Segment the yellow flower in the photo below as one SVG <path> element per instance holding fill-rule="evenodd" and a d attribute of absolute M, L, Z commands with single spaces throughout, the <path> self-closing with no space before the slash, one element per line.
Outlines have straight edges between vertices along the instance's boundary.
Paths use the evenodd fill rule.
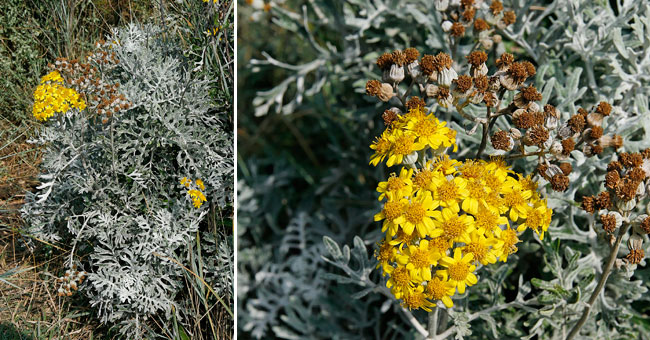
<path fill-rule="evenodd" d="M 433 201 L 430 192 L 424 192 L 424 194 L 420 194 L 412 198 L 410 202 L 404 200 L 405 205 L 404 212 L 404 219 L 400 226 L 407 234 L 412 234 L 414 229 L 417 229 L 418 235 L 422 238 L 427 236 L 434 237 L 440 236 L 442 234 L 442 230 L 436 229 L 431 218 L 435 212 L 432 210 L 438 207 Z"/>
<path fill-rule="evenodd" d="M 511 186 L 507 186 L 503 188 L 505 204 L 510 208 L 509 217 L 513 222 L 517 222 L 518 218 L 526 218 L 526 214 L 528 210 L 529 206 L 527 200 L 532 197 L 532 192 L 529 190 L 525 190 L 516 182 Z"/>
<path fill-rule="evenodd" d="M 198 178 L 195 182 L 198 187 L 202 190 L 205 190 L 205 187 L 203 181 L 199 179 Z"/>
<path fill-rule="evenodd" d="M 437 158 L 434 163 L 434 169 L 440 171 L 442 174 L 447 175 L 455 174 L 457 171 L 457 166 L 459 166 L 460 162 L 454 159 L 451 159 L 448 155 L 444 155 Z"/>
<path fill-rule="evenodd" d="M 448 308 L 453 307 L 453 302 L 451 298 L 455 293 L 456 286 L 451 282 L 442 280 L 438 277 L 435 277 L 427 283 L 425 290 L 428 296 L 432 300 L 438 300 L 442 301 L 444 305 Z"/>
<path fill-rule="evenodd" d="M 187 178 L 188 177 L 183 177 L 180 182 L 180 184 L 186 187 L 187 188 L 189 188 L 191 182 L 192 181 Z"/>
<path fill-rule="evenodd" d="M 425 145 L 421 142 L 416 142 L 416 135 L 406 133 L 401 130 L 395 130 L 388 138 L 391 144 L 391 148 L 388 152 L 386 165 L 390 167 L 397 164 L 401 164 L 406 156 L 416 151 L 423 149 Z"/>
<path fill-rule="evenodd" d="M 388 131 L 384 131 L 381 136 L 374 141 L 370 146 L 371 149 L 375 150 L 375 153 L 371 157 L 369 164 L 376 166 L 381 162 L 387 157 L 392 146 L 391 142 L 389 139 L 390 134 Z"/>
<path fill-rule="evenodd" d="M 505 216 L 501 216 L 498 212 L 491 209 L 484 205 L 481 205 L 478 209 L 476 214 L 474 214 L 475 220 L 475 226 L 478 230 L 478 233 L 490 235 L 491 234 L 502 225 L 509 225 L 508 220 Z"/>
<path fill-rule="evenodd" d="M 401 228 L 393 235 L 389 235 L 389 233 L 386 234 L 387 237 L 386 240 L 391 246 L 397 245 L 398 250 L 402 251 L 404 245 L 409 245 L 414 243 L 418 238 L 417 233 L 406 234 Z"/>
<path fill-rule="evenodd" d="M 391 289 L 391 291 L 395 296 L 399 300 L 402 296 L 404 291 L 410 288 L 414 287 L 410 273 L 410 271 L 403 265 L 397 264 L 397 267 L 390 266 L 385 269 L 385 272 L 390 276 L 386 284 L 387 288 Z"/>
<path fill-rule="evenodd" d="M 518 237 L 517 232 L 509 227 L 501 231 L 497 236 L 499 243 L 495 248 L 499 248 L 499 261 L 507 262 L 507 257 L 511 254 L 516 253 L 518 249 L 517 250 L 516 244 L 520 241 Z"/>
<path fill-rule="evenodd" d="M 462 295 L 465 291 L 465 287 L 474 285 L 478 281 L 476 276 L 473 272 L 477 267 L 471 263 L 474 258 L 472 254 L 468 253 L 463 256 L 460 248 L 455 248 L 453 258 L 448 256 L 444 257 L 440 260 L 441 265 L 447 269 L 438 270 L 436 274 L 442 277 L 442 279 L 446 281 L 447 279 L 458 288 L 458 292 Z"/>
<path fill-rule="evenodd" d="M 41 83 L 34 92 L 34 103 L 32 112 L 35 118 L 42 121 L 45 121 L 56 113 L 67 113 L 72 107 L 81 110 L 85 109 L 86 105 L 84 101 L 74 89 L 67 88 L 63 85 L 63 79 L 58 72 L 54 71 L 41 78 Z"/>
<path fill-rule="evenodd" d="M 198 190 L 192 189 L 188 191 L 188 195 L 189 194 L 193 202 L 194 207 L 198 209 L 199 208 L 200 208 L 203 202 L 207 201 L 206 198 L 202 192 Z"/>
<path fill-rule="evenodd" d="M 444 177 L 434 178 L 434 185 L 436 189 L 434 192 L 434 201 L 441 206 L 449 208 L 455 212 L 460 212 L 460 207 L 459 202 L 469 195 L 469 192 L 466 188 L 466 181 L 460 177 L 456 177 L 450 180 Z"/>
<path fill-rule="evenodd" d="M 487 238 L 481 233 L 477 232 L 470 233 L 471 242 L 466 244 L 465 246 L 460 248 L 466 253 L 469 253 L 473 255 L 475 261 L 477 261 L 484 265 L 492 263 L 496 263 L 498 253 L 493 247 L 498 242 L 495 238 L 491 236 Z"/>
<path fill-rule="evenodd" d="M 485 205 L 485 198 L 488 193 L 487 188 L 483 182 L 480 178 L 467 182 L 466 188 L 469 194 L 464 198 L 462 205 L 462 209 L 467 212 L 472 214 L 476 214 L 480 205 Z"/>
<path fill-rule="evenodd" d="M 385 203 L 381 212 L 374 215 L 374 221 L 384 220 L 382 227 L 382 232 L 386 232 L 388 228 L 387 237 L 393 237 L 397 232 L 397 226 L 405 221 L 404 214 L 404 210 L 405 206 L 404 202 L 405 200 L 394 200 L 392 193 L 387 193 L 388 201 Z"/>
<path fill-rule="evenodd" d="M 437 265 L 438 260 L 440 257 L 437 252 L 431 252 L 429 248 L 429 242 L 426 240 L 421 240 L 418 245 L 409 245 L 403 254 L 398 254 L 396 258 L 398 263 L 406 265 L 407 270 L 408 269 L 413 280 L 418 282 L 427 281 L 432 278 L 431 267 Z"/>
<path fill-rule="evenodd" d="M 527 228 L 531 229 L 537 233 L 540 237 L 540 240 L 543 240 L 544 236 L 544 232 L 547 231 L 551 221 L 552 209 L 547 208 L 546 202 L 542 202 L 534 207 L 528 207 L 528 210 L 526 214 L 526 218 L 525 222 L 520 225 L 517 229 L 518 232 L 522 232 Z"/>
<path fill-rule="evenodd" d="M 391 245 L 385 241 L 378 244 L 380 246 L 375 255 L 378 261 L 376 268 L 382 267 L 383 271 L 383 275 L 385 275 L 388 267 L 390 267 L 389 263 L 395 260 L 396 253 L 396 249 Z"/>
<path fill-rule="evenodd" d="M 448 128 L 445 127 L 445 122 L 441 122 L 432 115 L 428 115 L 420 119 L 410 119 L 406 126 L 406 130 L 412 131 L 417 136 L 418 142 L 422 143 L 427 146 L 435 150 L 442 146 L 449 146 L 455 143 L 455 140 L 451 140 L 447 135 Z"/>
<path fill-rule="evenodd" d="M 411 195 L 413 189 L 412 187 L 413 183 L 411 179 L 414 170 L 410 169 L 402 168 L 398 178 L 393 172 L 390 177 L 387 181 L 379 183 L 376 190 L 381 194 L 378 199 L 381 201 L 386 195 L 386 193 L 390 192 L 394 194 L 394 197 L 400 198 Z"/>
<path fill-rule="evenodd" d="M 474 220 L 471 216 L 465 215 L 460 215 L 452 210 L 447 208 L 443 208 L 442 211 L 433 211 L 434 223 L 438 229 L 443 229 L 442 237 L 453 242 L 458 242 L 469 243 L 470 241 L 469 233 L 474 230 Z"/>
<path fill-rule="evenodd" d="M 414 173 L 413 180 L 414 189 L 417 191 L 429 190 L 433 190 L 433 180 L 436 175 L 431 169 L 431 164 L 432 163 L 428 162 L 423 169 L 419 169 Z"/>
<path fill-rule="evenodd" d="M 427 300 L 427 296 L 424 292 L 424 287 L 420 285 L 414 289 L 408 289 L 403 297 L 403 305 L 411 310 L 413 309 L 417 309 L 421 308 L 429 313 L 434 305 L 433 303 Z"/>

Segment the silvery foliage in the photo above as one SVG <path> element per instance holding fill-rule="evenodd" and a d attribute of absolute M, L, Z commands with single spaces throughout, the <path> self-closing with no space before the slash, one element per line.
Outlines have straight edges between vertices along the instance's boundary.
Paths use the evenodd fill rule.
<path fill-rule="evenodd" d="M 106 83 L 120 83 L 119 91 L 134 104 L 128 110 L 117 113 L 105 124 L 93 113 L 72 111 L 46 122 L 32 142 L 44 146 L 39 192 L 27 194 L 23 214 L 27 224 L 27 232 L 40 240 L 60 242 L 72 246 L 68 265 L 75 264 L 89 272 L 87 281 L 80 289 L 98 311 L 102 321 L 119 323 L 119 331 L 134 338 L 141 338 L 148 319 L 156 313 L 171 317 L 175 297 L 182 285 L 183 269 L 169 259 L 178 258 L 182 263 L 208 209 L 208 204 L 196 210 L 179 180 L 184 177 L 203 179 L 206 187 L 205 194 L 209 201 L 221 206 L 232 204 L 233 150 L 232 136 L 222 130 L 219 111 L 208 94 L 210 83 L 204 79 L 195 79 L 176 42 L 163 36 L 160 27 L 132 25 L 114 31 L 108 41 L 114 41 L 110 50 L 117 54 L 119 64 L 100 70 Z M 232 268 L 232 249 L 221 249 L 228 244 L 212 240 L 220 246 L 218 253 L 224 255 L 212 260 L 211 270 L 225 272 Z M 220 283 L 215 286 L 224 294 L 231 293 L 228 284 Z"/>
<path fill-rule="evenodd" d="M 335 104 L 325 114 L 345 120 L 356 138 L 341 148 L 329 145 L 343 165 L 334 168 L 301 198 L 317 193 L 313 202 L 287 207 L 278 204 L 274 193 L 295 194 L 288 184 L 298 176 L 280 163 L 274 173 L 266 176 L 252 160 L 246 164 L 249 173 L 239 185 L 240 282 L 240 327 L 255 337 L 300 338 L 334 326 L 327 338 L 349 338 L 350 333 L 389 338 L 424 336 L 425 314 L 406 312 L 389 296 L 375 268 L 371 245 L 381 237 L 371 220 L 372 212 L 380 210 L 371 189 L 386 173 L 365 169 L 369 140 L 380 132 L 379 105 L 372 107 L 363 94 L 366 79 L 382 79 L 373 62 L 380 53 L 412 46 L 425 53 L 450 52 L 448 41 L 440 27 L 440 17 L 431 1 L 381 1 L 358 0 L 345 2 L 297 1 L 302 6 L 273 7 L 273 23 L 303 38 L 315 57 L 303 58 L 299 64 L 286 64 L 264 51 L 262 60 L 251 60 L 252 72 L 262 72 L 270 68 L 285 70 L 287 77 L 274 87 L 257 93 L 255 116 L 275 113 L 289 115 L 300 107 L 318 108 L 324 88 Z M 613 9 L 607 1 L 536 1 L 512 0 L 503 4 L 517 12 L 517 24 L 499 33 L 523 49 L 523 56 L 539 66 L 534 82 L 547 103 L 555 104 L 566 119 L 580 107 L 588 108 L 602 100 L 614 104 L 614 112 L 604 132 L 623 135 L 627 152 L 650 147 L 647 94 L 650 90 L 650 4 L 638 2 L 616 2 Z M 542 190 L 555 214 L 548 236 L 543 242 L 531 237 L 521 243 L 519 253 L 505 264 L 481 269 L 479 283 L 471 288 L 448 314 L 449 327 L 444 334 L 457 337 L 488 338 L 513 337 L 563 339 L 581 313 L 597 282 L 608 248 L 593 217 L 582 212 L 574 200 L 598 192 L 611 152 L 589 159 L 574 151 L 570 190 L 558 194 L 543 186 Z M 580 334 L 586 338 L 637 338 L 644 330 L 637 324 L 639 315 L 630 303 L 647 301 L 648 272 L 643 261 L 640 266 L 614 270 Z M 434 106 L 430 107 L 459 131 L 459 158 L 471 156 L 481 137 L 452 112 Z M 519 159 L 514 165 L 519 172 L 531 173 L 537 162 Z M 274 243 L 260 239 L 260 227 L 270 227 L 277 236 Z M 287 228 L 275 224 L 285 213 L 291 222 Z M 342 195 L 347 202 L 356 201 L 360 204 L 333 206 Z M 351 185 L 348 178 L 365 178 L 365 185 Z M 458 60 L 472 47 L 460 46 Z M 503 42 L 495 47 L 497 55 L 506 50 Z M 318 30 L 328 32 L 325 38 L 315 39 Z M 299 246 L 299 251 L 287 251 L 293 244 Z M 400 317 L 385 318 L 389 311 Z M 505 119 L 497 124 L 505 128 Z"/>

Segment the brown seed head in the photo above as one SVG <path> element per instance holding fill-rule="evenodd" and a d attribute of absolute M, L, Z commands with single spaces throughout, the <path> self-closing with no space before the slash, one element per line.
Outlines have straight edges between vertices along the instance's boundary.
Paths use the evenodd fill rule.
<path fill-rule="evenodd" d="M 627 253 L 626 260 L 631 264 L 638 264 L 643 260 L 645 255 L 643 249 L 631 249 L 628 254 Z"/>
<path fill-rule="evenodd" d="M 395 111 L 391 110 L 385 110 L 383 114 L 382 113 L 382 117 L 386 126 L 391 126 L 392 122 L 396 120 L 398 117 L 397 113 Z"/>
<path fill-rule="evenodd" d="M 596 198 L 596 205 L 597 209 L 608 209 L 612 207 L 611 197 L 610 193 L 607 191 L 602 191 Z"/>
<path fill-rule="evenodd" d="M 481 18 L 477 18 L 474 22 L 474 30 L 478 32 L 481 32 L 489 29 L 490 27 L 488 23 L 483 19 Z"/>
<path fill-rule="evenodd" d="M 581 208 L 587 212 L 590 213 L 594 213 L 595 209 L 595 198 L 592 196 L 584 196 L 581 204 Z"/>
<path fill-rule="evenodd" d="M 451 82 L 457 85 L 457 90 L 462 93 L 463 93 L 469 90 L 472 86 L 472 77 L 468 75 L 461 75 L 456 79 Z"/>
<path fill-rule="evenodd" d="M 502 2 L 497 0 L 494 0 L 490 5 L 490 7 L 489 8 L 493 15 L 496 15 L 500 13 L 503 9 L 504 8 Z"/>
<path fill-rule="evenodd" d="M 562 192 L 566 190 L 569 186 L 569 179 L 566 175 L 562 174 L 557 174 L 552 177 L 550 182 L 553 190 L 555 191 Z"/>
<path fill-rule="evenodd" d="M 496 104 L 496 99 L 495 95 L 491 92 L 486 92 L 484 95 L 483 101 L 487 107 L 494 107 Z"/>
<path fill-rule="evenodd" d="M 470 22 L 474 19 L 476 11 L 475 8 L 471 7 L 466 9 L 462 12 L 462 17 L 466 22 Z"/>
<path fill-rule="evenodd" d="M 406 102 L 406 106 L 408 110 L 411 110 L 419 108 L 424 108 L 426 105 L 425 101 L 420 98 L 417 96 L 413 96 Z"/>
<path fill-rule="evenodd" d="M 596 112 L 601 114 L 604 116 L 608 116 L 611 112 L 612 107 L 611 106 L 609 103 L 603 101 L 599 103 L 596 109 Z"/>
<path fill-rule="evenodd" d="M 479 67 L 480 66 L 484 63 L 486 62 L 488 57 L 486 53 L 482 51 L 474 51 L 469 54 L 466 58 L 469 64 L 475 67 Z"/>
<path fill-rule="evenodd" d="M 605 187 L 606 187 L 610 189 L 614 189 L 617 187 L 620 180 L 620 175 L 618 171 L 616 170 L 610 170 L 612 171 L 608 171 L 605 177 Z"/>
<path fill-rule="evenodd" d="M 441 100 L 447 99 L 449 97 L 450 93 L 449 89 L 445 87 L 439 87 L 438 93 L 436 99 Z"/>
<path fill-rule="evenodd" d="M 528 61 L 524 61 L 520 63 L 525 67 L 528 77 L 532 77 L 536 75 L 536 69 L 534 65 L 530 62 Z"/>
<path fill-rule="evenodd" d="M 377 59 L 376 63 L 379 68 L 383 70 L 390 68 L 391 67 L 393 63 L 393 59 L 391 54 L 389 53 L 384 53 Z"/>
<path fill-rule="evenodd" d="M 399 66 L 404 66 L 406 63 L 407 59 L 405 53 L 399 50 L 395 50 L 391 55 L 393 63 Z"/>
<path fill-rule="evenodd" d="M 649 148 L 642 150 L 641 153 L 644 159 L 650 159 L 650 148 Z"/>
<path fill-rule="evenodd" d="M 507 72 L 507 73 L 514 81 L 518 83 L 522 83 L 527 79 L 528 75 L 526 68 L 522 63 L 521 63 L 516 62 L 511 64 Z"/>
<path fill-rule="evenodd" d="M 376 96 L 380 93 L 381 87 L 381 82 L 377 80 L 369 80 L 366 84 L 366 94 L 372 96 Z"/>
<path fill-rule="evenodd" d="M 612 214 L 601 214 L 600 217 L 601 222 L 605 231 L 610 234 L 615 231 L 617 222 L 615 216 Z"/>
<path fill-rule="evenodd" d="M 438 67 L 439 70 L 445 69 L 449 69 L 452 67 L 453 63 L 453 59 L 447 54 L 443 52 L 439 52 L 436 56 Z"/>
<path fill-rule="evenodd" d="M 556 118 L 558 117 L 558 113 L 556 108 L 552 105 L 550 104 L 546 104 L 544 107 L 544 113 L 546 116 L 547 117 L 552 117 Z"/>
<path fill-rule="evenodd" d="M 591 138 L 596 139 L 600 138 L 603 134 L 603 128 L 599 126 L 596 126 L 592 127 L 590 132 L 589 135 Z"/>
<path fill-rule="evenodd" d="M 621 171 L 622 169 L 622 165 L 620 162 L 616 161 L 611 161 L 613 162 L 608 163 L 607 167 L 607 171 L 614 171 L 612 170 Z"/>
<path fill-rule="evenodd" d="M 524 98 L 525 99 L 530 102 L 543 100 L 542 99 L 542 95 L 538 92 L 534 86 L 530 85 L 530 86 L 522 88 L 520 92 Z"/>
<path fill-rule="evenodd" d="M 419 56 L 419 51 L 416 49 L 411 47 L 406 49 L 403 52 L 406 58 L 406 63 L 410 63 L 409 64 L 417 60 Z"/>
<path fill-rule="evenodd" d="M 642 230 L 643 230 L 645 234 L 650 234 L 650 216 L 648 217 L 647 217 L 641 222 L 640 226 Z"/>
<path fill-rule="evenodd" d="M 511 65 L 514 61 L 514 57 L 512 54 L 508 53 L 503 53 L 500 58 L 499 57 L 496 61 L 496 63 L 498 67 L 507 66 Z"/>
<path fill-rule="evenodd" d="M 420 68 L 424 74 L 428 76 L 432 74 L 433 72 L 438 70 L 437 69 L 436 65 L 437 63 L 436 59 L 437 58 L 432 55 L 428 55 L 424 54 L 420 62 Z"/>
<path fill-rule="evenodd" d="M 515 15 L 514 11 L 505 11 L 502 19 L 506 26 L 513 24 L 516 22 L 516 13 Z"/>
<path fill-rule="evenodd" d="M 593 154 L 598 154 L 602 153 L 604 149 L 603 148 L 601 145 L 597 145 L 598 144 L 594 145 L 590 145 L 592 150 Z"/>
<path fill-rule="evenodd" d="M 575 142 L 572 138 L 568 138 L 566 139 L 561 141 L 561 144 L 563 148 L 562 153 L 564 155 L 568 155 L 574 150 L 575 146 Z"/>
<path fill-rule="evenodd" d="M 575 133 L 579 133 L 582 132 L 585 126 L 585 119 L 583 115 L 577 114 L 576 114 L 569 119 L 567 123 L 571 127 L 571 131 Z"/>
<path fill-rule="evenodd" d="M 507 132 L 505 131 L 498 131 L 491 136 L 491 141 L 494 148 L 500 150 L 506 150 L 506 151 L 510 150 L 511 142 L 511 138 Z"/>
<path fill-rule="evenodd" d="M 572 166 L 570 163 L 566 162 L 559 164 L 560 169 L 564 175 L 568 176 L 572 171 Z"/>
<path fill-rule="evenodd" d="M 489 79 L 484 75 L 477 75 L 479 76 L 473 78 L 474 85 L 477 90 L 482 93 L 484 93 L 488 90 L 489 84 Z"/>
<path fill-rule="evenodd" d="M 588 114 L 587 110 L 586 110 L 583 108 L 578 108 L 577 110 L 578 114 L 582 115 L 582 116 L 586 117 Z"/>
<path fill-rule="evenodd" d="M 629 201 L 635 198 L 638 187 L 638 185 L 641 183 L 626 177 L 619 183 L 619 185 L 616 189 L 616 196 L 625 201 Z"/>
<path fill-rule="evenodd" d="M 635 167 L 628 171 L 627 176 L 633 180 L 635 181 L 639 181 L 639 182 L 645 179 L 646 175 L 644 170 L 639 167 Z"/>
<path fill-rule="evenodd" d="M 465 31 L 465 27 L 460 23 L 458 22 L 454 22 L 451 27 L 450 32 L 451 36 L 456 37 L 460 37 L 464 36 Z"/>
<path fill-rule="evenodd" d="M 468 8 L 473 6 L 474 2 L 474 0 L 461 0 L 461 7 L 464 8 Z"/>
<path fill-rule="evenodd" d="M 627 168 L 631 168 L 640 166 L 643 162 L 643 156 L 639 153 L 633 153 L 621 152 L 623 153 L 619 153 L 619 160 L 622 165 Z"/>
<path fill-rule="evenodd" d="M 529 131 L 529 138 L 531 145 L 536 145 L 540 147 L 541 147 L 543 143 L 547 141 L 549 137 L 549 131 L 541 125 L 537 125 L 532 127 Z"/>

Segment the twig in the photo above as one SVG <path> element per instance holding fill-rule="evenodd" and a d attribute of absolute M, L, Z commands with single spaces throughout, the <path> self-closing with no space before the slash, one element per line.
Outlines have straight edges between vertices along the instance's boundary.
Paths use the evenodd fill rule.
<path fill-rule="evenodd" d="M 594 303 L 597 298 L 603 289 L 617 257 L 618 251 L 623 237 L 626 233 L 630 225 L 628 222 L 622 227 L 620 228 L 619 233 L 613 246 L 610 251 L 609 257 L 603 271 L 602 275 L 585 308 L 581 317 L 571 330 L 566 340 L 570 340 L 574 338 L 587 320 Z"/>
<path fill-rule="evenodd" d="M 494 121 L 491 117 L 491 107 L 487 107 L 486 121 L 482 123 L 482 137 L 480 145 L 475 158 L 479 160 L 481 156 L 486 147 L 488 137 L 490 128 L 493 126 L 493 121 Z"/>

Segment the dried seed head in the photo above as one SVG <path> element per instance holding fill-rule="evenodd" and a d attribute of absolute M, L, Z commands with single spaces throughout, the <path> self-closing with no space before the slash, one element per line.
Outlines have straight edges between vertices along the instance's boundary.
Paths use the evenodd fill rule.
<path fill-rule="evenodd" d="M 578 133 L 582 132 L 585 126 L 585 120 L 583 115 L 577 114 L 576 114 L 569 119 L 567 123 L 571 127 L 571 131 L 574 133 Z"/>
<path fill-rule="evenodd" d="M 405 53 L 399 50 L 395 50 L 391 55 L 392 60 L 394 65 L 400 66 L 404 66 L 407 62 L 407 58 Z"/>
<path fill-rule="evenodd" d="M 590 213 L 594 213 L 595 209 L 595 198 L 592 196 L 584 196 L 581 204 L 581 208 L 587 212 Z"/>
<path fill-rule="evenodd" d="M 631 179 L 635 181 L 639 181 L 639 182 L 645 179 L 646 175 L 644 170 L 639 167 L 635 167 L 628 171 L 627 176 Z"/>
<path fill-rule="evenodd" d="M 491 92 L 487 92 L 484 94 L 483 101 L 487 107 L 494 107 L 496 104 L 496 99 L 495 95 Z"/>
<path fill-rule="evenodd" d="M 488 90 L 489 84 L 489 79 L 484 75 L 478 75 L 473 78 L 474 85 L 477 90 L 482 93 L 484 93 Z"/>
<path fill-rule="evenodd" d="M 618 171 L 616 170 L 611 170 L 609 171 L 608 171 L 605 177 L 605 186 L 610 189 L 614 189 L 617 187 L 620 180 L 620 175 Z"/>
<path fill-rule="evenodd" d="M 563 174 L 567 176 L 572 172 L 572 166 L 570 163 L 566 162 L 562 163 L 560 163 L 559 166 L 562 171 Z"/>
<path fill-rule="evenodd" d="M 550 182 L 553 190 L 560 192 L 564 191 L 568 188 L 569 184 L 569 179 L 566 175 L 562 174 L 556 174 L 551 178 Z"/>
<path fill-rule="evenodd" d="M 450 32 L 451 36 L 456 37 L 460 37 L 464 36 L 465 31 L 465 27 L 460 23 L 458 22 L 454 22 L 451 27 Z"/>
<path fill-rule="evenodd" d="M 536 75 L 536 71 L 535 67 L 531 62 L 527 61 L 520 62 L 525 68 L 528 75 L 528 77 L 532 77 Z"/>
<path fill-rule="evenodd" d="M 488 57 L 486 53 L 482 51 L 474 51 L 469 54 L 466 58 L 469 64 L 475 67 L 479 67 L 481 65 L 486 62 Z"/>
<path fill-rule="evenodd" d="M 474 0 L 461 0 L 460 3 L 461 3 L 461 7 L 465 9 L 468 8 L 472 7 L 474 4 Z"/>
<path fill-rule="evenodd" d="M 366 84 L 366 94 L 372 96 L 376 96 L 380 93 L 382 85 L 380 81 L 376 80 L 369 80 Z"/>
<path fill-rule="evenodd" d="M 565 139 L 561 142 L 563 149 L 562 153 L 565 155 L 568 155 L 574 150 L 575 146 L 575 141 L 571 138 L 567 138 L 569 139 Z"/>
<path fill-rule="evenodd" d="M 522 83 L 527 79 L 528 75 L 526 68 L 522 63 L 521 63 L 516 62 L 511 64 L 507 72 L 508 75 L 517 83 Z"/>
<path fill-rule="evenodd" d="M 616 196 L 620 198 L 621 200 L 626 201 L 630 201 L 634 199 L 636 195 L 640 182 L 632 180 L 632 179 L 625 177 L 619 184 L 616 189 Z"/>
<path fill-rule="evenodd" d="M 592 153 L 595 155 L 599 154 L 603 152 L 603 147 L 599 145 L 595 144 L 597 145 L 590 145 Z"/>
<path fill-rule="evenodd" d="M 607 209 L 611 208 L 612 205 L 610 193 L 607 191 L 602 191 L 596 198 L 596 205 L 597 209 Z"/>
<path fill-rule="evenodd" d="M 412 110 L 420 108 L 421 109 L 425 107 L 426 105 L 425 101 L 420 98 L 417 96 L 412 96 L 406 103 L 406 107 L 408 110 Z"/>
<path fill-rule="evenodd" d="M 534 126 L 526 132 L 525 138 L 524 140 L 526 145 L 536 145 L 540 147 L 549 139 L 549 131 L 542 126 L 538 125 Z"/>
<path fill-rule="evenodd" d="M 612 170 L 621 171 L 622 169 L 622 165 L 620 162 L 616 161 L 611 161 L 607 166 L 607 171 L 614 171 Z"/>
<path fill-rule="evenodd" d="M 391 65 L 392 67 L 393 62 L 393 58 L 391 54 L 389 53 L 384 53 L 378 58 L 376 63 L 379 68 L 383 70 L 390 68 Z"/>
<path fill-rule="evenodd" d="M 647 217 L 641 221 L 640 226 L 644 233 L 646 234 L 650 234 L 650 216 Z"/>
<path fill-rule="evenodd" d="M 631 168 L 640 166 L 643 162 L 643 156 L 639 153 L 631 153 L 623 152 L 618 155 L 620 163 L 625 167 L 627 168 Z"/>
<path fill-rule="evenodd" d="M 505 11 L 502 19 L 506 26 L 513 24 L 516 22 L 516 13 L 515 15 L 514 11 Z"/>
<path fill-rule="evenodd" d="M 589 135 L 590 138 L 596 139 L 600 138 L 603 134 L 603 128 L 599 126 L 595 126 L 591 128 Z"/>
<path fill-rule="evenodd" d="M 392 122 L 396 120 L 398 117 L 397 111 L 389 109 L 387 111 L 386 109 L 382 115 L 382 117 L 386 126 L 391 126 Z"/>
<path fill-rule="evenodd" d="M 466 8 L 462 13 L 462 17 L 466 22 L 470 22 L 474 19 L 476 11 L 474 8 Z"/>
<path fill-rule="evenodd" d="M 423 56 L 420 62 L 420 67 L 423 73 L 424 74 L 428 76 L 437 71 L 437 62 L 436 58 L 432 55 L 423 55 Z"/>
<path fill-rule="evenodd" d="M 464 93 L 468 91 L 472 88 L 472 77 L 468 75 L 461 75 L 456 79 L 451 82 L 456 85 L 457 92 Z"/>
<path fill-rule="evenodd" d="M 604 215 L 600 215 L 601 222 L 603 226 L 603 229 L 608 233 L 612 233 L 616 230 L 617 224 L 616 217 L 612 214 L 606 214 L 608 215 L 602 214 Z"/>
<path fill-rule="evenodd" d="M 505 131 L 496 131 L 491 138 L 492 145 L 495 149 L 509 151 L 514 147 L 514 141 L 512 137 Z"/>
<path fill-rule="evenodd" d="M 500 58 L 499 57 L 496 61 L 497 66 L 500 68 L 510 66 L 514 61 L 514 57 L 512 54 L 508 53 L 503 53 Z"/>
<path fill-rule="evenodd" d="M 596 112 L 601 114 L 604 116 L 608 116 L 611 112 L 612 108 L 610 104 L 606 102 L 602 101 L 604 102 L 600 102 L 596 108 Z"/>
<path fill-rule="evenodd" d="M 491 3 L 489 8 L 493 15 L 495 15 L 495 16 L 503 11 L 503 5 L 500 0 L 495 0 Z"/>
<path fill-rule="evenodd" d="M 481 18 L 477 18 L 474 22 L 474 30 L 478 32 L 481 32 L 489 29 L 490 27 L 488 23 L 483 19 Z"/>
<path fill-rule="evenodd" d="M 525 100 L 530 101 L 538 101 L 542 100 L 542 94 L 538 92 L 534 86 L 530 85 L 530 86 L 522 88 L 520 92 Z"/>
<path fill-rule="evenodd" d="M 410 64 L 411 63 L 417 60 L 419 56 L 419 51 L 416 49 L 411 47 L 404 50 L 404 54 L 406 59 L 406 63 Z"/>
<path fill-rule="evenodd" d="M 381 89 L 379 93 L 377 95 L 378 98 L 384 102 L 388 102 L 394 95 L 393 88 L 390 84 L 386 83 L 382 83 Z"/>
<path fill-rule="evenodd" d="M 628 254 L 627 253 L 626 260 L 631 264 L 638 264 L 643 260 L 645 255 L 643 249 L 631 249 Z"/>

